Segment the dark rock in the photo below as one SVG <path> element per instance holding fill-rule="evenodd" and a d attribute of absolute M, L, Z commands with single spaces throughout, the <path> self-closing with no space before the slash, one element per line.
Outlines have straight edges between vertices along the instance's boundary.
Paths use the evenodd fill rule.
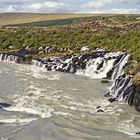
<path fill-rule="evenodd" d="M 67 66 L 67 63 L 63 63 L 63 67 L 62 65 L 63 68 Z"/>
<path fill-rule="evenodd" d="M 114 69 L 112 68 L 111 70 L 106 73 L 108 74 L 106 74 L 108 79 L 111 79 Z"/>
<path fill-rule="evenodd" d="M 53 69 L 49 66 L 48 68 L 47 66 L 47 70 L 50 71 Z"/>
<path fill-rule="evenodd" d="M 135 108 L 139 113 L 140 111 L 140 86 L 136 86 L 135 89 L 135 94 L 133 102 L 133 104 Z"/>
<path fill-rule="evenodd" d="M 120 55 L 116 58 L 114 59 L 116 59 L 113 65 L 114 66 L 119 63 L 123 56 L 124 55 Z"/>
<path fill-rule="evenodd" d="M 100 109 L 101 107 L 102 106 L 97 106 L 96 109 Z"/>
<path fill-rule="evenodd" d="M 112 103 L 113 102 L 117 100 L 115 98 L 111 98 L 107 100 Z"/>
<path fill-rule="evenodd" d="M 104 63 L 103 59 L 102 61 L 99 65 L 98 63 L 97 70 L 98 70 L 102 68 Z"/>
<path fill-rule="evenodd" d="M 107 97 L 111 97 L 110 92 L 108 92 L 103 96 Z"/>
<path fill-rule="evenodd" d="M 0 109 L 7 108 L 5 107 L 10 107 L 11 105 L 12 104 L 4 103 L 0 103 Z"/>
<path fill-rule="evenodd" d="M 140 136 L 140 132 L 135 132 L 137 133 L 135 134 Z"/>
<path fill-rule="evenodd" d="M 98 109 L 97 112 L 105 112 L 101 109 Z"/>
<path fill-rule="evenodd" d="M 78 57 L 74 57 L 73 59 L 72 57 L 72 62 L 75 63 L 79 61 L 79 58 Z"/>

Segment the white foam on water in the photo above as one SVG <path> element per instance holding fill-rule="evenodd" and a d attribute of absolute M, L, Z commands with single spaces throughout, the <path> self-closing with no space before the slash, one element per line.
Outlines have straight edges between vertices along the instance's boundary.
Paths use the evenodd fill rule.
<path fill-rule="evenodd" d="M 33 59 L 31 62 L 31 65 L 33 65 L 37 67 L 44 68 L 44 65 L 46 65 L 38 61 Z"/>
<path fill-rule="evenodd" d="M 55 74 L 53 75 L 52 75 L 48 77 L 46 78 L 51 81 L 60 80 L 61 76 L 60 74 Z"/>
<path fill-rule="evenodd" d="M 47 109 L 46 105 L 45 107 L 41 106 L 43 107 L 34 107 L 34 106 L 31 108 L 27 107 L 23 107 L 15 106 L 16 107 L 12 106 L 14 107 L 3 108 L 7 111 L 20 112 L 28 113 L 29 114 L 33 114 L 39 116 L 41 118 L 48 118 L 52 116 L 52 112 L 54 112 L 54 109 L 49 107 Z"/>
<path fill-rule="evenodd" d="M 116 126 L 119 131 L 131 136 L 135 136 L 135 133 L 140 131 L 140 128 L 138 128 L 132 123 L 134 119 L 135 118 L 132 118 L 128 120 L 127 119 L 123 121 L 118 122 L 118 124 Z"/>
<path fill-rule="evenodd" d="M 37 118 L 24 118 L 12 117 L 14 118 L 11 117 L 9 118 L 0 118 L 0 123 L 11 124 L 16 123 L 14 124 L 28 123 L 32 121 L 39 119 Z"/>
<path fill-rule="evenodd" d="M 47 98 L 46 93 L 47 92 L 43 92 L 46 90 L 37 87 L 34 85 L 29 85 L 31 86 L 27 87 L 28 92 L 23 93 L 22 95 L 17 95 L 19 94 L 12 96 L 11 100 L 13 100 L 14 101 L 13 106 L 11 106 L 3 109 L 7 110 L 5 111 L 16 112 L 25 113 L 37 116 L 39 118 L 47 118 L 51 117 L 54 111 L 55 111 L 53 107 L 43 104 L 39 103 L 40 97 L 43 97 L 43 100 L 46 96 Z"/>
<path fill-rule="evenodd" d="M 53 114 L 57 115 L 70 116 L 72 114 L 68 113 L 59 111 L 55 111 Z"/>

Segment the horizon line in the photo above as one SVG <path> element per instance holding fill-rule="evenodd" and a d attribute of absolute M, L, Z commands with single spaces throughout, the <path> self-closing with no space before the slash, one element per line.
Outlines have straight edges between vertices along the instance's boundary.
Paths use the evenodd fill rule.
<path fill-rule="evenodd" d="M 95 14 L 100 15 L 101 14 L 105 14 L 103 15 L 109 14 L 107 15 L 111 14 L 109 15 L 113 14 L 118 15 L 116 14 L 123 15 L 140 15 L 140 13 L 115 13 L 117 12 L 113 13 L 108 12 L 110 13 L 103 13 L 105 12 L 102 13 L 98 12 L 100 13 L 94 12 L 96 13 L 92 12 L 67 12 L 69 13 L 62 12 L 18 12 L 14 11 L 16 12 L 0 12 L 0 14 L 92 14 L 90 15 Z"/>

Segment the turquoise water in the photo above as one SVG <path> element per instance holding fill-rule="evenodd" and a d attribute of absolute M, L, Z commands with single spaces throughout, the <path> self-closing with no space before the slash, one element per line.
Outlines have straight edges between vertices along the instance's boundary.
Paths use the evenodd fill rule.
<path fill-rule="evenodd" d="M 64 19 L 53 20 L 47 21 L 49 20 L 45 21 L 43 21 L 28 23 L 21 24 L 11 25 L 7 25 L 10 26 L 25 27 L 25 26 L 28 27 L 38 26 L 39 27 L 51 26 L 66 25 L 71 24 L 75 22 L 79 22 L 86 21 L 96 18 L 97 17 L 81 17 L 83 18 L 78 18 Z"/>
<path fill-rule="evenodd" d="M 66 19 L 62 20 L 58 20 L 44 21 L 29 23 L 21 24 L 13 25 L 15 26 L 24 27 L 25 26 L 29 27 L 36 26 L 52 26 L 61 25 L 65 25 L 72 24 L 74 21 L 74 19 Z"/>

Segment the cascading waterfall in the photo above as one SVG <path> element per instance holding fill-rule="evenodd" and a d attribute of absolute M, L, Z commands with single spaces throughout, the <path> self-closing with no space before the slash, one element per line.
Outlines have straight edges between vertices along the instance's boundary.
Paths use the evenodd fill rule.
<path fill-rule="evenodd" d="M 31 60 L 31 65 L 35 65 L 33 66 L 44 68 L 42 67 L 46 65 L 44 64 L 39 61 L 35 60 Z"/>
<path fill-rule="evenodd" d="M 133 89 L 132 78 L 124 74 L 122 75 L 121 75 L 115 80 L 109 93 L 107 94 L 113 97 L 115 101 L 116 100 L 122 101 L 126 102 L 129 102 L 130 100 L 131 95 L 133 91 Z"/>
<path fill-rule="evenodd" d="M 112 77 L 112 79 L 115 79 L 119 77 L 120 75 L 124 74 L 124 71 L 123 71 L 125 67 L 129 61 L 131 56 L 130 55 L 129 53 L 128 55 L 124 55 L 120 61 L 121 62 L 116 65 L 118 66 L 115 66 L 114 71 Z"/>
<path fill-rule="evenodd" d="M 80 54 L 69 57 L 54 57 L 47 59 L 36 60 L 32 60 L 31 64 L 36 66 L 39 67 L 45 68 L 48 70 L 58 71 L 65 72 L 74 73 L 78 75 L 81 75 L 88 76 L 95 79 L 107 78 L 111 79 L 111 76 L 113 80 L 123 73 L 123 70 L 130 58 L 130 55 L 125 54 L 127 53 L 119 52 L 106 53 L 104 52 L 97 52 L 99 53 L 87 55 L 83 54 L 84 55 Z"/>
<path fill-rule="evenodd" d="M 98 52 L 91 54 L 78 54 L 70 56 L 54 57 L 49 57 L 44 59 L 44 58 L 37 60 L 32 59 L 31 62 L 29 59 L 31 65 L 33 65 L 37 67 L 40 67 L 49 71 L 58 71 L 63 72 L 74 73 L 78 75 L 82 75 L 87 76 L 91 78 L 98 79 L 106 78 L 114 81 L 113 82 L 110 92 L 109 92 L 104 96 L 111 96 L 110 101 L 112 102 L 116 100 L 127 102 L 128 104 L 133 105 L 132 101 L 133 99 L 134 93 L 133 89 L 132 78 L 124 74 L 124 69 L 127 65 L 130 59 L 130 55 L 125 53 L 126 52 L 115 52 L 107 53 L 104 51 L 100 52 Z M 19 56 L 3 54 L 0 54 L 0 61 L 7 61 L 16 62 L 19 58 Z"/>
<path fill-rule="evenodd" d="M 117 77 L 123 73 L 123 70 L 126 65 L 128 62 L 130 58 L 130 55 L 126 55 L 125 53 L 121 52 L 116 52 L 118 53 L 112 52 L 114 53 L 108 53 L 101 57 L 95 58 L 96 59 L 91 59 L 87 62 L 86 67 L 84 70 L 79 70 L 78 69 L 77 74 L 80 74 L 92 77 L 93 78 L 100 78 L 98 79 L 105 78 L 111 78 L 113 80 L 117 78 Z"/>
<path fill-rule="evenodd" d="M 13 55 L 1 54 L 0 55 L 0 61 L 4 61 L 17 62 L 18 56 Z"/>

